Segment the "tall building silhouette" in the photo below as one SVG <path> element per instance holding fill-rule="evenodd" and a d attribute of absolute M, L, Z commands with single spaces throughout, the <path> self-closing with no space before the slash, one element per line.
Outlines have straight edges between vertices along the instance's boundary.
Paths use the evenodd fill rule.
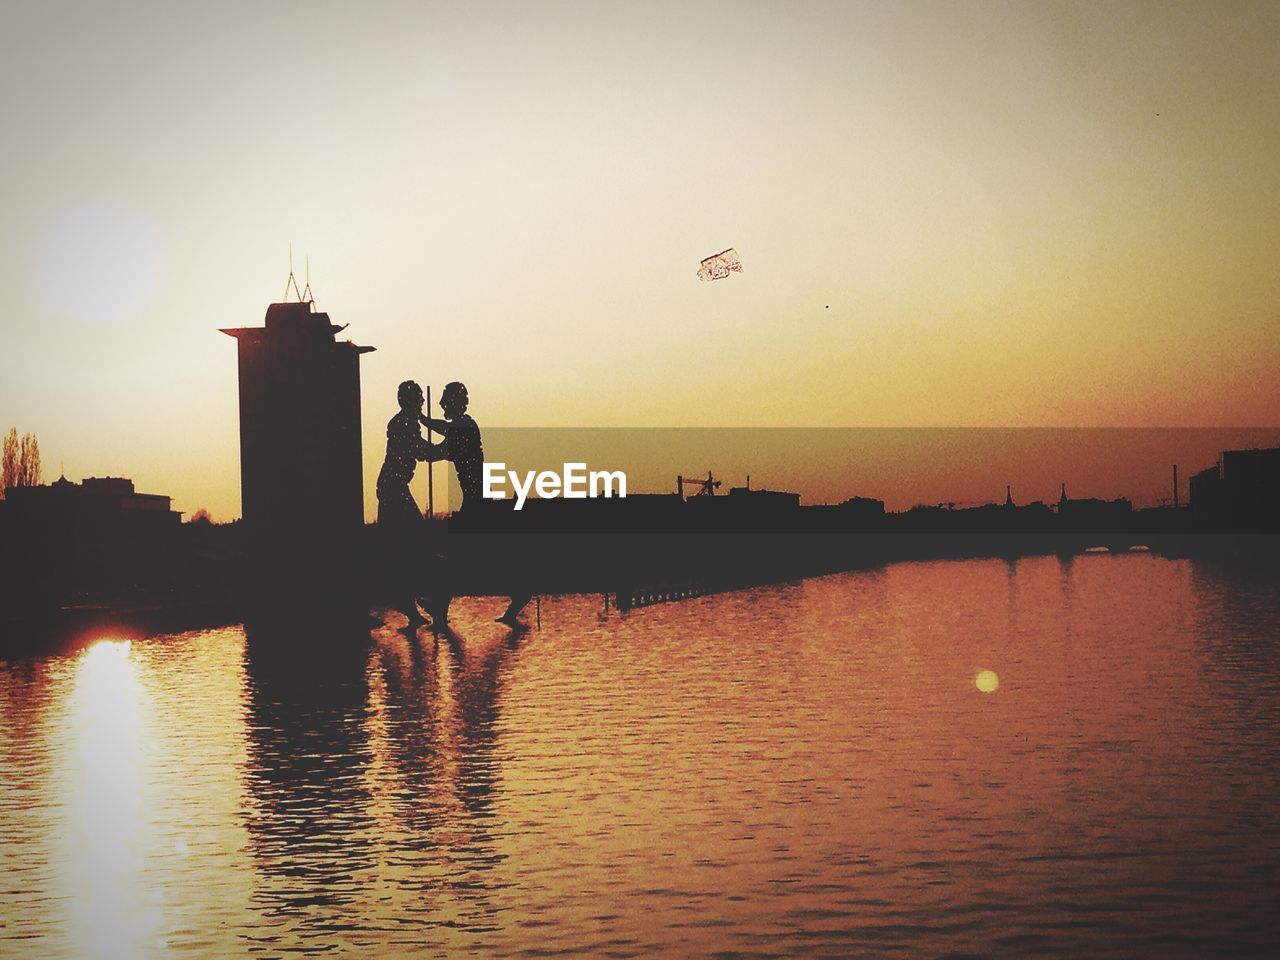
<path fill-rule="evenodd" d="M 363 522 L 363 499 L 359 357 L 375 348 L 337 340 L 336 335 L 346 327 L 332 324 L 327 314 L 315 312 L 311 301 L 269 304 L 263 327 L 224 328 L 220 331 L 238 340 L 242 515 L 249 530 L 258 535 L 324 534 L 358 528 Z"/>

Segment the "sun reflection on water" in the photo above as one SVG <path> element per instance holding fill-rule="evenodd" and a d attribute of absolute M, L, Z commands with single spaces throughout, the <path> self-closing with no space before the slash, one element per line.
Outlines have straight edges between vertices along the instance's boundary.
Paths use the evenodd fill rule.
<path fill-rule="evenodd" d="M 69 850 L 72 928 L 82 956 L 112 958 L 142 955 L 145 944 L 154 945 L 158 919 L 139 891 L 145 818 L 143 788 L 145 782 L 147 699 L 129 641 L 101 640 L 85 650 L 76 663 L 69 719 L 73 748 L 67 755 L 72 793 L 64 840 Z"/>

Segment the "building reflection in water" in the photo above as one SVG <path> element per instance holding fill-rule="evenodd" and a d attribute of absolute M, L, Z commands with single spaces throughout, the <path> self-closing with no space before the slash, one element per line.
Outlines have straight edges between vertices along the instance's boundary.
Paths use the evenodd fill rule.
<path fill-rule="evenodd" d="M 246 628 L 247 735 L 245 822 L 259 879 L 254 897 L 263 925 L 251 938 L 299 950 L 386 944 L 388 934 L 399 944 L 444 946 L 489 928 L 496 910 L 486 874 L 498 860 L 489 821 L 499 766 L 495 743 L 504 665 L 518 645 L 518 635 L 477 627 L 475 639 L 451 633 L 435 640 L 427 631 L 412 639 L 390 628 L 254 624 Z"/>
<path fill-rule="evenodd" d="M 370 847 L 371 821 L 364 772 L 371 759 L 362 725 L 368 697 L 364 673 L 369 636 L 327 636 L 315 624 L 303 634 L 267 625 L 246 625 L 247 743 L 245 822 L 260 877 L 269 879 L 266 896 L 257 893 L 268 924 L 296 928 L 299 936 L 308 937 L 307 924 L 325 918 L 360 897 L 359 877 L 375 865 Z M 292 641 L 305 636 L 314 646 Z"/>

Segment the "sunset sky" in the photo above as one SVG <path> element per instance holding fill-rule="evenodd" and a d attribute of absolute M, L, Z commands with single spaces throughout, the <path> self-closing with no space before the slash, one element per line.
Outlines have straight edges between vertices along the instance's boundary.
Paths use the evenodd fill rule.
<path fill-rule="evenodd" d="M 0 271 L 4 353 L 0 425 L 39 435 L 47 478 L 113 474 L 226 520 L 239 514 L 235 344 L 217 328 L 260 324 L 267 304 L 283 296 L 290 242 L 300 278 L 308 254 L 317 306 L 375 352 L 363 358 L 366 497 L 370 499 L 398 381 L 467 382 L 478 422 L 488 426 L 1280 426 L 1280 4 L 1264 3 L 646 3 L 84 4 L 8 2 L 0 12 L 0 110 L 4 131 Z M 696 279 L 698 260 L 732 245 L 745 271 L 709 284 Z"/>

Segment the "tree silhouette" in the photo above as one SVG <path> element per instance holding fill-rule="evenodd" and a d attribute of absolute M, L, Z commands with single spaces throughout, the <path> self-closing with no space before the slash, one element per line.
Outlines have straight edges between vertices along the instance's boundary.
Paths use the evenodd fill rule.
<path fill-rule="evenodd" d="M 36 486 L 40 484 L 42 479 L 42 471 L 38 440 L 34 434 L 28 433 L 21 438 L 20 445 L 19 486 Z"/>
<path fill-rule="evenodd" d="M 200 508 L 192 514 L 188 522 L 192 524 L 196 524 L 211 525 L 212 521 L 211 515 L 207 509 Z"/>
<path fill-rule="evenodd" d="M 42 469 L 38 441 L 35 434 L 26 433 L 20 439 L 15 428 L 11 428 L 3 441 L 3 453 L 0 459 L 0 497 L 7 488 L 39 485 L 42 478 Z"/>
<path fill-rule="evenodd" d="M 11 428 L 4 440 L 3 447 L 2 464 L 0 464 L 0 498 L 4 495 L 5 490 L 18 485 L 20 466 L 19 441 L 16 428 Z"/>

